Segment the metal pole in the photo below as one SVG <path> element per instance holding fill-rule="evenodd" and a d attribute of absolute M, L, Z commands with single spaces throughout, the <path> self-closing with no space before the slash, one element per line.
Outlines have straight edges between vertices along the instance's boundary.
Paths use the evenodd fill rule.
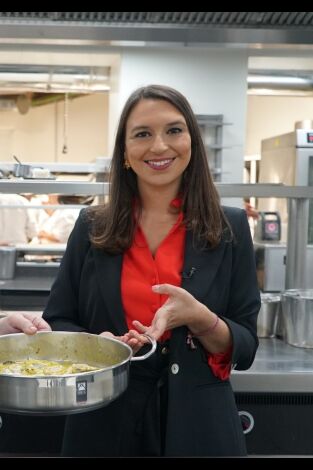
<path fill-rule="evenodd" d="M 308 226 L 309 204 L 309 200 L 302 198 L 290 198 L 288 201 L 288 228 L 287 245 L 286 268 L 285 289 L 300 288 L 307 288 L 306 271 L 307 245 L 308 237 Z"/>

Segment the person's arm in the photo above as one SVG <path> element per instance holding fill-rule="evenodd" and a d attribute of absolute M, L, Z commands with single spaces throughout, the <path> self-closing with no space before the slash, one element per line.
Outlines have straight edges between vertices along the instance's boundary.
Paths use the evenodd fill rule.
<path fill-rule="evenodd" d="M 229 328 L 226 323 L 204 305 L 197 300 L 188 292 L 183 288 L 167 284 L 153 286 L 152 289 L 155 293 L 168 295 L 168 299 L 157 311 L 149 328 L 144 327 L 140 322 L 135 321 L 134 325 L 140 333 L 147 333 L 158 339 L 163 335 L 166 330 L 185 325 L 189 328 L 192 333 L 196 336 L 196 332 L 201 334 L 201 341 L 206 350 L 211 354 L 225 352 L 231 347 L 232 339 Z"/>
<path fill-rule="evenodd" d="M 207 352 L 213 354 L 228 353 L 232 347 L 232 354 L 231 363 L 238 369 L 247 369 L 252 364 L 258 345 L 256 321 L 260 306 L 260 296 L 256 276 L 254 255 L 250 231 L 246 215 L 243 210 L 237 211 L 233 210 L 231 214 L 234 220 L 235 229 L 232 250 L 231 279 L 228 306 L 224 316 L 219 316 L 197 300 L 185 289 L 167 284 L 152 287 L 155 293 L 169 295 L 168 299 L 157 311 L 150 326 L 146 326 L 137 321 L 133 322 L 135 327 L 140 333 L 149 333 L 158 340 L 166 330 L 186 325 L 194 336 L 200 341 Z M 132 336 L 136 337 L 135 333 L 131 332 Z"/>
<path fill-rule="evenodd" d="M 36 221 L 33 214 L 30 209 L 26 209 L 26 213 L 27 217 L 26 222 L 26 235 L 29 241 L 30 240 L 32 239 L 36 236 L 37 232 L 37 226 Z"/>
<path fill-rule="evenodd" d="M 55 242 L 62 243 L 66 243 L 72 230 L 79 215 L 79 210 L 63 209 L 59 209 L 54 215 L 53 223 L 49 224 L 51 230 L 44 229 L 39 232 L 38 237 L 45 240 Z"/>
<path fill-rule="evenodd" d="M 38 331 L 50 331 L 51 329 L 49 325 L 46 321 L 42 319 L 40 315 L 34 313 L 28 312 L 19 312 L 17 313 L 13 313 L 1 319 L 0 320 L 0 335 L 22 332 L 29 334 L 34 334 Z"/>
<path fill-rule="evenodd" d="M 43 318 L 50 324 L 53 330 L 66 331 L 88 331 L 79 324 L 78 315 L 78 301 L 81 273 L 84 261 L 90 245 L 86 211 L 82 210 L 71 234 L 68 241 L 66 250 L 62 259 L 57 277 L 51 289 L 49 299 L 43 314 Z"/>
<path fill-rule="evenodd" d="M 236 223 L 232 224 L 234 228 L 235 239 L 233 243 L 233 256 L 229 300 L 226 313 L 223 319 L 228 325 L 231 332 L 233 343 L 232 363 L 234 368 L 240 370 L 244 370 L 249 368 L 253 362 L 258 345 L 257 328 L 257 318 L 261 305 L 260 293 L 257 281 L 254 249 L 247 217 L 244 210 L 239 210 L 239 215 L 236 215 Z"/>
<path fill-rule="evenodd" d="M 42 230 L 38 232 L 38 237 L 40 241 L 45 240 L 48 242 L 52 242 L 59 243 L 60 241 L 60 239 L 58 238 L 52 233 L 47 232 L 43 230 Z"/>
<path fill-rule="evenodd" d="M 244 370 L 250 367 L 254 359 L 258 345 L 257 330 L 257 316 L 261 305 L 259 289 L 257 283 L 254 252 L 248 221 L 244 210 L 239 210 L 232 209 L 230 216 L 234 232 L 232 253 L 231 279 L 228 306 L 225 315 L 219 317 L 211 312 L 203 304 L 201 312 L 189 326 L 192 332 L 208 352 L 213 353 L 228 352 L 231 345 L 232 349 L 231 362 L 236 369 Z M 224 345 L 224 349 L 217 349 Z"/>

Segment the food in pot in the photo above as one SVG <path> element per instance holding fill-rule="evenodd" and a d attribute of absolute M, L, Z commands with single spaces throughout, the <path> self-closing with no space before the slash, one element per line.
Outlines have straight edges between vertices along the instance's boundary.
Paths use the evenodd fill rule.
<path fill-rule="evenodd" d="M 27 359 L 23 360 L 0 362 L 0 374 L 8 374 L 26 376 L 46 375 L 44 376 L 74 374 L 99 370 L 97 367 L 82 363 L 75 363 L 68 361 L 56 361 L 32 359 Z"/>

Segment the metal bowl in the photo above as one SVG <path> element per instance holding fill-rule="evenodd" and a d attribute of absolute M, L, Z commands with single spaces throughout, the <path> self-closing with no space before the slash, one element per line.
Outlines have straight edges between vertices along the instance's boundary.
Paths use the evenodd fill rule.
<path fill-rule="evenodd" d="M 86 333 L 66 332 L 41 332 L 31 336 L 22 333 L 5 335 L 0 338 L 0 362 L 11 360 L 20 360 L 28 358 L 85 363 L 100 368 L 96 371 L 74 374 L 46 376 L 26 376 L 6 374 L 0 374 L 0 411 L 27 414 L 69 414 L 89 411 L 106 405 L 123 393 L 127 387 L 128 383 L 130 361 L 143 360 L 150 356 L 156 349 L 156 342 L 149 338 L 152 343 L 152 348 L 145 356 L 132 357 L 132 349 L 124 343 L 115 339 Z"/>
<path fill-rule="evenodd" d="M 18 163 L 14 165 L 14 169 L 13 172 L 15 177 L 27 178 L 31 177 L 32 166 L 30 165 L 19 163 Z"/>
<path fill-rule="evenodd" d="M 282 299 L 282 308 L 285 331 L 285 340 L 290 345 L 302 348 L 313 348 L 313 289 L 291 289 L 283 292 L 281 297 Z"/>
<path fill-rule="evenodd" d="M 280 305 L 280 295 L 268 293 L 261 293 L 261 307 L 258 315 L 257 324 L 257 333 L 259 337 L 263 338 L 274 337 L 276 332 L 276 327 Z"/>

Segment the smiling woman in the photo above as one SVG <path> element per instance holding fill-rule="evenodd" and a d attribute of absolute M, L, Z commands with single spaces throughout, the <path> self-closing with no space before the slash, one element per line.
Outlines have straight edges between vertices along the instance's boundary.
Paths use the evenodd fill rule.
<path fill-rule="evenodd" d="M 62 453 L 67 456 L 238 456 L 246 454 L 244 437 L 229 379 L 232 362 L 240 369 L 247 369 L 253 361 L 257 345 L 256 318 L 260 305 L 252 243 L 246 213 L 238 208 L 222 208 L 210 171 L 197 120 L 186 98 L 176 90 L 162 85 L 151 85 L 134 90 L 124 106 L 117 131 L 111 169 L 110 199 L 107 205 L 93 206 L 81 212 L 68 243 L 60 269 L 43 316 L 55 330 L 81 331 L 113 336 L 132 348 L 134 353 L 146 347 L 146 333 L 157 341 L 157 350 L 143 365 L 132 364 L 128 386 L 124 393 L 111 404 L 93 413 L 68 416 Z"/>
<path fill-rule="evenodd" d="M 146 186 L 153 185 L 158 185 L 171 184 L 172 188 L 172 197 L 176 195 L 180 186 L 183 172 L 188 165 L 191 157 L 191 137 L 184 116 L 171 104 L 162 100 L 154 100 L 142 100 L 132 111 L 129 116 L 126 129 L 125 154 L 125 159 L 128 163 L 130 167 L 137 175 L 140 191 L 144 191 Z"/>

